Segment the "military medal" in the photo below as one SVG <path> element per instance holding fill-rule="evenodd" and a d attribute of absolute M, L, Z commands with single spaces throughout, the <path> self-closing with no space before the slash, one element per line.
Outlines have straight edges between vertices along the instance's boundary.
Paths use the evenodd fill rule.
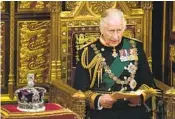
<path fill-rule="evenodd" d="M 118 55 L 118 52 L 117 54 L 115 47 L 113 47 L 113 51 L 112 55 L 115 59 Z"/>
<path fill-rule="evenodd" d="M 127 59 L 125 49 L 121 49 L 123 50 L 119 50 L 120 55 L 120 59 L 122 62 L 127 61 Z"/>
<path fill-rule="evenodd" d="M 136 72 L 138 68 L 137 66 L 138 64 L 137 47 L 136 49 L 135 45 L 132 45 L 133 48 L 131 49 L 123 49 L 119 50 L 119 53 L 121 62 L 135 60 L 134 63 L 134 64 L 130 62 L 131 63 L 127 66 L 123 68 L 125 69 L 126 71 L 127 69 L 130 74 L 129 78 L 128 76 L 127 78 L 125 75 L 124 80 L 121 79 L 115 75 L 107 64 L 104 57 L 103 58 L 100 52 L 95 45 L 91 45 L 92 49 L 93 47 L 94 52 L 98 58 L 100 62 L 98 62 L 97 64 L 99 63 L 100 67 L 100 69 L 104 68 L 105 73 L 106 72 L 110 79 L 114 80 L 117 84 L 121 84 L 122 86 L 121 85 L 121 90 L 127 90 L 127 87 L 122 87 L 125 85 L 129 85 L 132 90 L 136 89 L 137 83 L 135 79 L 134 80 Z M 117 57 L 118 56 L 118 52 L 117 54 L 115 47 L 113 47 L 113 51 L 112 55 L 113 57 Z M 92 79 L 91 88 L 94 85 L 95 79 L 96 78 Z"/>
<path fill-rule="evenodd" d="M 132 90 L 136 87 L 137 83 L 134 79 L 132 79 L 129 84 L 131 89 L 132 89 Z"/>
<path fill-rule="evenodd" d="M 133 66 L 133 63 L 129 62 L 131 63 L 127 66 L 129 67 L 124 67 L 124 69 L 128 70 L 128 72 L 132 73 L 136 72 L 137 68 L 134 64 Z"/>
<path fill-rule="evenodd" d="M 138 58 L 137 54 L 138 56 L 137 52 L 137 48 L 133 48 L 131 49 L 122 49 L 119 51 L 120 55 L 120 59 L 122 62 L 127 61 L 138 60 Z"/>
<path fill-rule="evenodd" d="M 137 54 L 138 56 L 137 52 L 137 48 L 132 48 L 132 50 L 131 48 L 129 52 L 130 54 L 129 58 L 130 56 L 130 60 L 138 60 L 138 58 Z"/>

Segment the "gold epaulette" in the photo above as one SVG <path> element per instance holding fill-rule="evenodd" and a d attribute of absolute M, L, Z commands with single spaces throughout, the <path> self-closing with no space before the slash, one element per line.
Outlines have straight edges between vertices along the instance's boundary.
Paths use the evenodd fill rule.
<path fill-rule="evenodd" d="M 140 42 L 143 42 L 140 40 L 135 38 L 124 36 L 125 37 L 132 40 Z"/>
<path fill-rule="evenodd" d="M 93 43 L 97 41 L 98 39 L 95 40 L 90 42 L 89 42 L 80 47 L 80 50 L 86 47 L 87 46 L 88 46 Z"/>

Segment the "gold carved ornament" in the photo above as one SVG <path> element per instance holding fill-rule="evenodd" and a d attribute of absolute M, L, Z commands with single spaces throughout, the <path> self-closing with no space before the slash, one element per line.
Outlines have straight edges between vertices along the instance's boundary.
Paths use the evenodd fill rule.
<path fill-rule="evenodd" d="M 88 45 L 95 41 L 97 41 L 95 40 L 99 37 L 99 33 L 78 33 L 80 34 L 75 34 L 76 42 L 75 40 L 76 44 L 76 47 L 75 45 L 76 49 L 76 57 L 75 55 L 76 59 L 76 63 L 77 62 L 80 60 L 79 57 L 78 51 Z"/>
<path fill-rule="evenodd" d="M 35 74 L 37 78 L 36 78 L 38 83 L 42 83 L 45 80 L 47 83 L 47 77 L 41 74 L 45 74 L 48 71 L 49 65 L 48 56 L 49 58 L 49 40 L 48 42 L 49 36 L 48 28 L 49 23 L 48 21 L 44 22 L 37 22 L 31 21 L 33 22 L 20 22 L 19 25 L 21 26 L 20 31 L 20 51 L 19 55 L 20 67 L 21 72 L 19 74 L 19 81 L 20 83 L 24 83 L 26 82 L 25 78 L 28 72 L 29 73 L 33 73 Z M 45 73 L 43 73 L 44 71 Z"/>
<path fill-rule="evenodd" d="M 32 11 L 36 12 L 40 12 L 49 11 L 50 5 L 51 3 L 47 1 L 42 2 L 44 1 L 18 1 L 18 11 L 21 12 L 21 11 L 24 12 Z"/>
<path fill-rule="evenodd" d="M 87 3 L 87 7 L 92 13 L 96 15 L 100 15 L 107 9 L 115 7 L 116 3 L 117 2 L 111 1 L 90 1 L 88 2 Z"/>
<path fill-rule="evenodd" d="M 175 45 L 170 45 L 170 60 L 173 62 L 175 62 Z"/>
<path fill-rule="evenodd" d="M 4 85 L 4 81 L 3 77 L 4 71 L 4 61 L 3 63 L 4 59 L 4 47 L 5 49 L 4 44 L 5 38 L 4 40 L 5 36 L 5 22 L 1 22 L 0 27 L 1 32 L 0 37 L 0 65 L 1 71 L 0 69 L 1 73 L 0 71 L 1 75 L 0 73 L 0 79 L 1 85 Z"/>
<path fill-rule="evenodd" d="M 0 4 L 0 9 L 1 11 L 5 11 L 5 1 L 1 1 Z"/>

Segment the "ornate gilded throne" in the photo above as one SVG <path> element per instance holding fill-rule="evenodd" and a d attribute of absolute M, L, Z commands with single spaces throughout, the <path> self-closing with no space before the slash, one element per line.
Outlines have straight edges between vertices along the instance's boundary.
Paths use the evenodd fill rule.
<path fill-rule="evenodd" d="M 2 65 L 1 86 L 3 90 L 9 89 L 2 95 L 2 101 L 14 101 L 14 90 L 25 85 L 26 85 L 26 75 L 29 73 L 34 73 L 36 77 L 36 81 L 37 85 L 41 85 L 47 88 L 48 92 L 46 98 L 48 95 L 49 102 L 56 102 L 67 108 L 71 109 L 77 113 L 83 118 L 85 117 L 85 102 L 83 93 L 72 88 L 74 80 L 74 72 L 76 69 L 76 62 L 79 58 L 77 51 L 88 42 L 90 42 L 100 35 L 98 26 L 101 13 L 109 8 L 117 8 L 123 11 L 127 20 L 127 29 L 125 32 L 125 36 L 137 38 L 143 42 L 145 51 L 150 64 L 152 62 L 151 58 L 152 24 L 152 2 L 124 1 L 107 1 L 103 2 L 101 1 L 97 2 L 91 1 L 67 1 L 63 3 L 58 1 L 56 2 L 30 1 L 20 1 L 16 2 L 12 1 L 10 2 L 1 2 L 2 21 L 1 22 L 1 33 L 2 59 Z M 10 35 L 7 33 L 8 29 L 9 27 Z M 64 6 L 64 11 L 62 11 L 62 6 Z M 6 53 L 5 49 L 9 49 Z"/>
<path fill-rule="evenodd" d="M 124 34 L 125 36 L 139 39 L 143 42 L 145 51 L 148 59 L 151 65 L 151 31 L 152 25 L 151 27 L 152 21 L 152 2 L 112 2 L 114 1 L 108 2 L 99 2 L 87 1 L 89 2 L 81 1 L 77 2 L 66 2 L 65 6 L 67 11 L 61 11 L 57 6 L 59 3 L 52 4 L 52 9 L 55 8 L 51 15 L 52 21 L 52 42 L 57 41 L 57 44 L 52 43 L 52 52 L 53 54 L 51 68 L 51 84 L 53 85 L 50 93 L 49 98 L 51 102 L 57 102 L 73 110 L 77 113 L 83 118 L 85 117 L 85 105 L 84 94 L 80 91 L 73 89 L 72 87 L 74 80 L 73 76 L 76 69 L 76 62 L 79 58 L 77 51 L 83 46 L 99 37 L 100 34 L 98 25 L 99 25 L 100 16 L 102 12 L 109 8 L 116 8 L 121 9 L 124 13 L 126 17 L 127 21 L 127 28 Z M 72 97 L 76 92 L 76 97 Z M 154 119 L 155 114 L 153 114 Z"/>

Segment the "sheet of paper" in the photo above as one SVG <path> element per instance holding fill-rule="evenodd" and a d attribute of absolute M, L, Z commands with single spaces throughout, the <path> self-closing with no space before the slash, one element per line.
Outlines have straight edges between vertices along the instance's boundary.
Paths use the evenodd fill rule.
<path fill-rule="evenodd" d="M 134 92 L 117 92 L 117 91 L 113 93 L 112 92 L 111 97 L 117 100 L 118 99 L 131 98 L 133 98 L 139 96 L 139 94 Z"/>

